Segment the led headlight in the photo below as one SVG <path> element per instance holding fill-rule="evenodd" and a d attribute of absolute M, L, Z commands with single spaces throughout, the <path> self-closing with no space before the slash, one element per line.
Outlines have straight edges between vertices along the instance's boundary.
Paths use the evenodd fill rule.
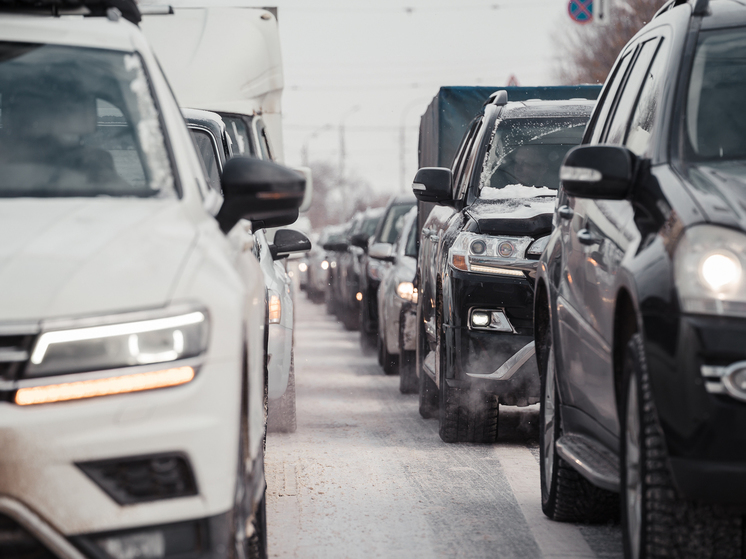
<path fill-rule="evenodd" d="M 176 314 L 160 313 L 135 313 L 92 320 L 73 321 L 64 323 L 51 321 L 42 325 L 42 334 L 38 337 L 24 375 L 30 377 L 108 369 L 149 364 L 170 362 L 199 355 L 206 350 L 208 335 L 208 317 L 205 311 L 197 309 Z"/>
<path fill-rule="evenodd" d="M 465 271 L 520 277 L 526 277 L 521 269 L 511 269 L 504 266 L 508 264 L 514 264 L 525 259 L 526 250 L 533 240 L 531 237 L 492 236 L 467 232 L 463 232 L 459 234 L 449 252 L 449 262 L 454 268 Z"/>
<path fill-rule="evenodd" d="M 712 225 L 699 225 L 687 229 L 680 239 L 675 251 L 674 262 L 675 281 L 683 311 L 688 313 L 711 314 L 729 316 L 746 316 L 746 282 L 744 282 L 744 268 L 746 268 L 746 235 L 740 232 Z"/>

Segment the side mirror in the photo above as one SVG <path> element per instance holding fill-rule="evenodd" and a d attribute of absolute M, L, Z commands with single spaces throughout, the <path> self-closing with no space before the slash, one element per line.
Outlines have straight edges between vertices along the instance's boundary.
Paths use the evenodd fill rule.
<path fill-rule="evenodd" d="M 290 229 L 280 229 L 275 232 L 273 243 L 268 246 L 273 259 L 276 260 L 287 256 L 291 253 L 298 252 L 307 252 L 311 250 L 312 246 L 310 240 L 302 233 L 298 231 Z"/>
<path fill-rule="evenodd" d="M 299 212 L 305 212 L 310 209 L 313 197 L 313 189 L 312 170 L 308 167 L 294 167 L 293 170 L 303 175 L 306 180 L 306 184 L 305 191 L 302 203 L 299 209 Z"/>
<path fill-rule="evenodd" d="M 428 202 L 440 204 L 452 201 L 452 189 L 453 177 L 451 169 L 435 167 L 426 167 L 418 170 L 412 185 L 413 191 L 417 199 L 423 202 Z"/>
<path fill-rule="evenodd" d="M 324 249 L 329 252 L 346 252 L 350 246 L 346 242 L 340 241 L 325 243 L 323 246 Z"/>
<path fill-rule="evenodd" d="M 388 243 L 374 243 L 369 249 L 368 253 L 369 257 L 374 258 L 380 260 L 392 262 L 395 260 L 395 256 L 393 254 L 393 245 Z"/>
<path fill-rule="evenodd" d="M 367 251 L 368 245 L 369 236 L 363 233 L 359 233 L 354 235 L 350 238 L 350 245 L 358 247 Z"/>
<path fill-rule="evenodd" d="M 564 191 L 569 195 L 582 198 L 616 200 L 622 200 L 628 196 L 632 182 L 636 161 L 636 156 L 626 148 L 620 146 L 606 145 L 595 145 L 591 146 L 578 146 L 570 150 L 567 154 L 560 169 L 560 178 Z"/>
<path fill-rule="evenodd" d="M 216 217 L 222 231 L 227 232 L 241 219 L 250 219 L 255 228 L 264 227 L 269 223 L 273 226 L 287 225 L 294 222 L 298 216 L 298 211 L 303 199 L 305 188 L 305 180 L 303 176 L 290 169 L 272 162 L 237 155 L 226 162 L 221 179 L 224 201 L 222 206 Z"/>

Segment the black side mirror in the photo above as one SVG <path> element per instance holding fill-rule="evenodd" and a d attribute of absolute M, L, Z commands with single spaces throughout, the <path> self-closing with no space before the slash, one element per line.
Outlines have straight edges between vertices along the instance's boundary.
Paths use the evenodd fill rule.
<path fill-rule="evenodd" d="M 290 229 L 281 229 L 275 232 L 274 243 L 268 246 L 273 259 L 276 260 L 287 256 L 291 253 L 298 252 L 307 252 L 311 250 L 312 246 L 310 240 L 302 233 L 298 231 Z"/>
<path fill-rule="evenodd" d="M 227 161 L 224 167 L 221 182 L 224 198 L 224 202 L 216 218 L 222 230 L 227 233 L 240 219 L 250 219 L 255 227 L 266 227 L 268 222 L 273 226 L 286 225 L 296 221 L 298 214 L 298 209 L 302 203 L 305 189 L 305 178 L 300 174 L 290 169 L 272 162 L 254 158 L 237 156 Z"/>
<path fill-rule="evenodd" d="M 390 262 L 395 262 L 396 258 L 393 245 L 388 243 L 375 243 L 370 247 L 369 252 L 369 257 L 379 260 Z"/>
<path fill-rule="evenodd" d="M 346 242 L 342 241 L 337 241 L 335 242 L 324 243 L 323 248 L 329 252 L 346 252 L 350 246 Z"/>
<path fill-rule="evenodd" d="M 419 169 L 413 182 L 412 189 L 417 199 L 423 202 L 428 202 L 440 204 L 452 201 L 452 189 L 453 177 L 451 169 L 434 167 L 428 167 Z"/>
<path fill-rule="evenodd" d="M 564 191 L 569 195 L 582 198 L 616 200 L 622 200 L 628 196 L 632 182 L 637 158 L 629 149 L 620 146 L 606 145 L 594 145 L 592 146 L 578 146 L 570 150 L 565 157 L 560 172 L 560 178 Z"/>
<path fill-rule="evenodd" d="M 350 245 L 358 247 L 366 251 L 368 247 L 368 241 L 369 237 L 363 233 L 359 233 L 354 235 L 350 237 Z"/>

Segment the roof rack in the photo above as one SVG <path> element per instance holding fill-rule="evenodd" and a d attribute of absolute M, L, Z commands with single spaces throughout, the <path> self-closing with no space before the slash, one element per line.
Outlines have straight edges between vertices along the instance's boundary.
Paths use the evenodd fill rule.
<path fill-rule="evenodd" d="M 31 13 L 46 13 L 56 17 L 69 14 L 77 14 L 89 17 L 107 17 L 114 19 L 120 16 L 135 24 L 141 22 L 141 15 L 135 0 L 0 0 L 0 12 Z"/>
<path fill-rule="evenodd" d="M 492 105 L 500 106 L 508 104 L 508 92 L 505 90 L 499 90 L 492 93 L 484 104 L 483 106 Z"/>

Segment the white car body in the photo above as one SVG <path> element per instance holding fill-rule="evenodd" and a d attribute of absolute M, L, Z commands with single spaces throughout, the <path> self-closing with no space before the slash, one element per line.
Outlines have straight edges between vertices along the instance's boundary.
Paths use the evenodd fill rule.
<path fill-rule="evenodd" d="M 231 511 L 235 501 L 242 388 L 248 391 L 249 468 L 260 465 L 264 432 L 263 389 L 264 284 L 260 267 L 251 250 L 251 241 L 238 226 L 224 236 L 213 216 L 221 204 L 220 196 L 209 193 L 197 155 L 177 105 L 147 43 L 137 26 L 122 19 L 4 15 L 0 20 L 0 41 L 80 46 L 139 54 L 145 68 L 171 153 L 173 168 L 182 196 L 170 199 L 101 196 L 88 198 L 0 198 L 0 334 L 43 331 L 50 321 L 76 322 L 117 320 L 131 312 L 165 312 L 180 305 L 197 305 L 209 315 L 209 340 L 205 353 L 189 362 L 197 368 L 195 379 L 181 386 L 30 406 L 0 400 L 0 512 L 11 515 L 27 527 L 39 520 L 35 534 L 64 557 L 76 557 L 65 537 L 211 517 Z M 121 506 L 75 465 L 81 462 L 151 454 L 175 450 L 189 458 L 199 494 Z M 137 365 L 132 367 L 16 380 L 0 379 L 0 391 L 12 392 L 19 388 L 102 378 L 158 369 L 160 365 Z"/>

